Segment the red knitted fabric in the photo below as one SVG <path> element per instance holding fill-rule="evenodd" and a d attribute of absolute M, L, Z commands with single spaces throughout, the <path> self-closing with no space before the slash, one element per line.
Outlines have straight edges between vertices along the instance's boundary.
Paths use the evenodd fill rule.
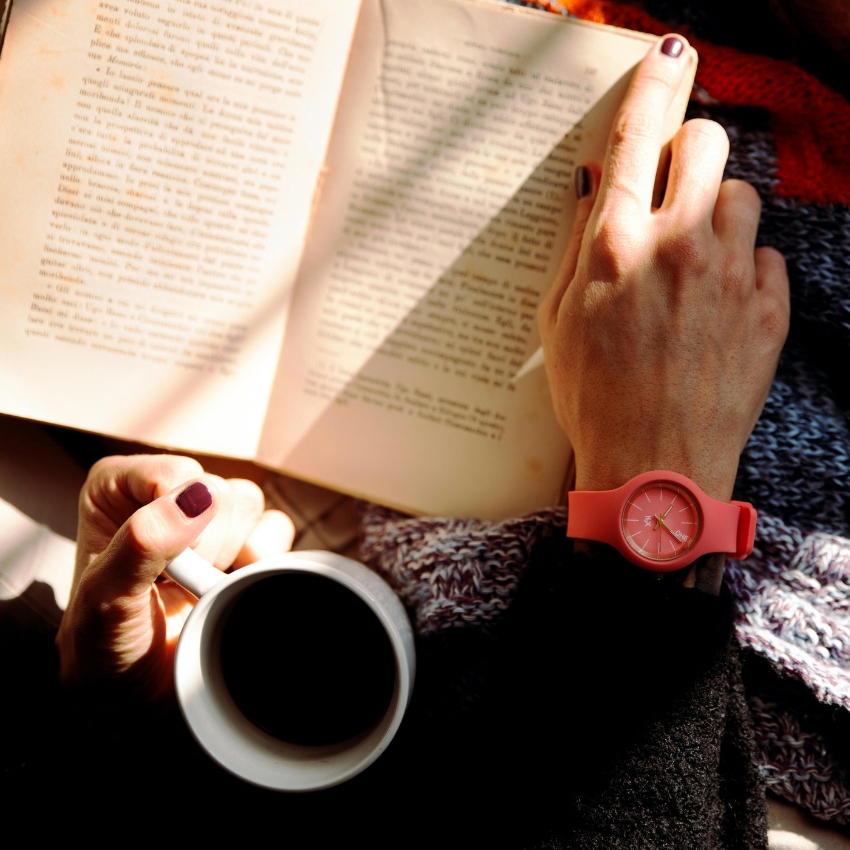
<path fill-rule="evenodd" d="M 697 50 L 700 58 L 696 79 L 698 84 L 717 100 L 727 105 L 756 107 L 768 110 L 771 116 L 778 158 L 778 183 L 776 190 L 780 195 L 799 198 L 805 201 L 850 203 L 850 104 L 807 72 L 791 63 L 715 45 L 684 33 Z M 609 0 L 565 0 L 563 7 L 579 18 L 661 35 L 670 29 L 637 6 L 616 3 Z M 540 6 L 555 11 L 560 11 L 560 3 L 540 2 Z"/>

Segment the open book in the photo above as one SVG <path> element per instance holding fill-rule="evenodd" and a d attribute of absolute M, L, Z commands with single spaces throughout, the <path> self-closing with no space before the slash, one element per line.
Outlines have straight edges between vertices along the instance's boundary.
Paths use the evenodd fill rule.
<path fill-rule="evenodd" d="M 652 45 L 652 37 L 480 0 L 15 0 L 0 60 L 0 210 L 0 411 L 172 448 L 248 459 L 341 490 L 416 512 L 499 518 L 557 502 L 570 464 L 570 446 L 555 421 L 543 369 L 512 383 L 512 377 L 538 345 L 535 311 L 559 267 L 574 212 L 573 171 L 580 162 L 602 161 L 610 126 L 634 66 Z M 667 117 L 671 136 L 684 117 L 688 85 Z"/>

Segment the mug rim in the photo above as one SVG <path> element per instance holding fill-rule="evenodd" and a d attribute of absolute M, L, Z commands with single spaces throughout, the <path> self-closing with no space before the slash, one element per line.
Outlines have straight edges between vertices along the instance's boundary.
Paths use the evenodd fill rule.
<path fill-rule="evenodd" d="M 174 659 L 174 684 L 180 710 L 188 727 L 200 746 L 220 765 L 243 780 L 262 787 L 291 792 L 305 792 L 332 787 L 360 773 L 380 756 L 397 732 L 410 699 L 415 673 L 415 656 L 412 629 L 402 603 L 382 577 L 359 562 L 331 552 L 301 551 L 272 556 L 227 575 L 199 599 L 183 626 Z M 343 742 L 319 746 L 296 745 L 280 740 L 256 726 L 238 709 L 219 676 L 216 666 L 205 663 L 219 623 L 244 589 L 269 576 L 294 572 L 319 575 L 340 583 L 363 600 L 380 621 L 391 644 L 396 672 L 393 694 L 386 712 L 372 727 Z"/>

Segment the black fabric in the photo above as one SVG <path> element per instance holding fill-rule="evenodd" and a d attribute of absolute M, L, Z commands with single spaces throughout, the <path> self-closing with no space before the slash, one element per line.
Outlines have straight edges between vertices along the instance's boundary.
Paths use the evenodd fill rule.
<path fill-rule="evenodd" d="M 614 558 L 605 563 L 571 555 L 569 542 L 559 537 L 542 543 L 503 622 L 490 633 L 471 628 L 446 630 L 418 642 L 419 673 L 413 701 L 396 741 L 372 768 L 342 787 L 307 795 L 281 795 L 244 784 L 213 764 L 195 744 L 176 712 L 154 717 L 127 708 L 96 712 L 62 694 L 55 682 L 55 650 L 45 634 L 4 661 L 3 674 L 16 697 L 3 705 L 3 727 L 17 731 L 3 746 L 4 801 L 31 818 L 51 812 L 41 829 L 57 826 L 63 833 L 148 828 L 161 817 L 171 838 L 260 840 L 273 829 L 278 842 L 296 847 L 365 845 L 371 847 L 651 848 L 765 848 L 764 793 L 754 763 L 749 718 L 743 696 L 737 647 L 731 642 L 731 602 L 656 580 Z"/>
<path fill-rule="evenodd" d="M 672 31 L 682 31 L 686 36 L 692 34 L 716 44 L 726 45 L 745 52 L 762 54 L 786 61 L 793 61 L 819 78 L 827 85 L 845 97 L 850 99 L 850 76 L 847 72 L 847 61 L 823 39 L 782 11 L 783 4 L 774 0 L 714 0 L 710 3 L 693 0 L 644 0 L 640 4 L 654 17 L 668 25 Z"/>
<path fill-rule="evenodd" d="M 519 821 L 521 831 L 543 825 L 547 833 L 535 836 L 538 846 L 590 848 L 617 847 L 763 847 L 766 842 L 764 798 L 754 758 L 752 731 L 741 685 L 738 649 L 731 639 L 731 599 L 702 594 L 668 581 L 661 581 L 614 558 L 604 562 L 569 556 L 564 540 L 548 540 L 527 575 L 509 615 L 498 654 L 504 657 L 494 680 L 506 696 L 496 701 L 503 713 L 534 733 L 523 741 L 514 737 L 515 759 L 539 787 L 526 788 L 526 797 L 546 801 L 548 810 L 543 817 Z M 552 761 L 561 763 L 560 776 L 553 776 Z"/>

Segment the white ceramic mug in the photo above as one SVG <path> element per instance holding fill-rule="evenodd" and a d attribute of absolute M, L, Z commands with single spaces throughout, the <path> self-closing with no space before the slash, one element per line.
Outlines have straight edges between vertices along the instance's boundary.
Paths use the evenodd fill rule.
<path fill-rule="evenodd" d="M 405 610 L 388 584 L 370 569 L 355 561 L 327 551 L 293 552 L 271 557 L 229 574 L 221 572 L 188 549 L 168 564 L 167 575 L 199 598 L 183 628 L 175 656 L 175 689 L 185 721 L 202 747 L 224 767 L 242 779 L 263 787 L 290 792 L 318 790 L 344 782 L 365 769 L 382 753 L 397 732 L 411 695 L 415 671 L 415 655 L 412 629 Z M 250 721 L 237 706 L 224 680 L 220 653 L 222 633 L 228 616 L 239 598 L 250 587 L 270 577 L 293 572 L 317 575 L 333 580 L 358 596 L 378 618 L 389 640 L 395 662 L 395 682 L 387 710 L 374 726 L 342 742 L 315 746 L 289 743 L 270 734 Z"/>

